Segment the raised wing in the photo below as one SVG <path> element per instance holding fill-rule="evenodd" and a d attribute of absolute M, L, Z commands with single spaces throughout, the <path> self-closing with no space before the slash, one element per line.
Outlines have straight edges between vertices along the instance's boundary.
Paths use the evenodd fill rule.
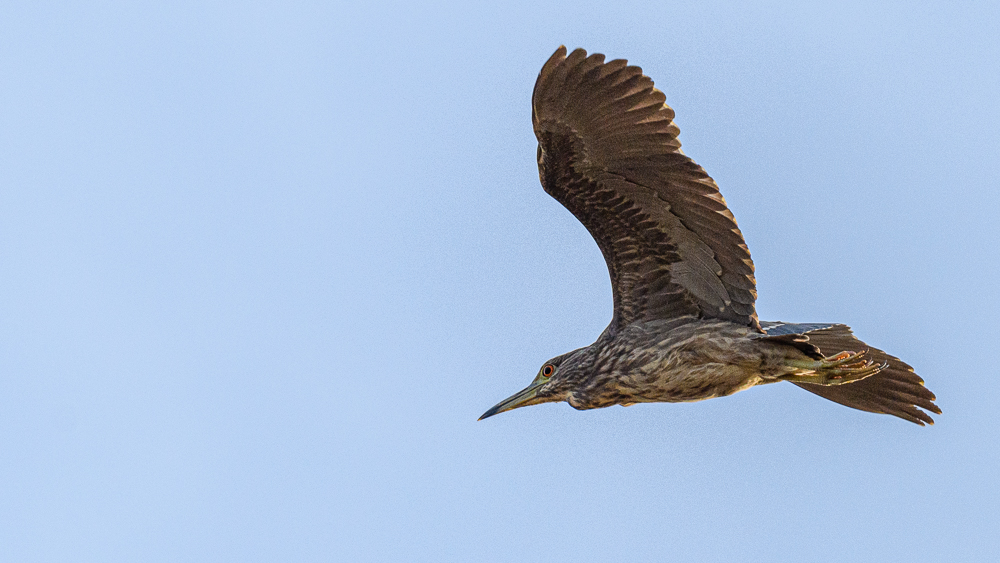
<path fill-rule="evenodd" d="M 538 162 L 542 187 L 578 218 L 593 236 L 606 259 L 614 292 L 614 315 L 609 331 L 615 331 L 634 322 L 692 315 L 733 321 L 760 330 L 754 306 L 756 294 L 753 264 L 746 243 L 716 184 L 704 170 L 681 152 L 673 110 L 664 103 L 665 97 L 639 69 L 620 59 L 604 63 L 604 56 L 577 49 L 567 56 L 565 47 L 560 47 L 542 68 L 533 93 L 532 115 L 535 134 L 539 141 Z"/>

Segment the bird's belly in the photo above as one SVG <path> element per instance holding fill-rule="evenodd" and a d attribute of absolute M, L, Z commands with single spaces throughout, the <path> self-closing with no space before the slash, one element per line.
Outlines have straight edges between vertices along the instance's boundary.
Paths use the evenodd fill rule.
<path fill-rule="evenodd" d="M 635 398 L 632 402 L 690 402 L 725 396 L 747 389 L 763 382 L 760 372 L 731 364 L 710 362 L 701 364 L 669 365 L 649 365 L 626 374 L 622 374 L 618 383 L 619 391 L 622 395 Z"/>
<path fill-rule="evenodd" d="M 589 386 L 574 393 L 570 403 L 579 408 L 588 408 L 640 402 L 689 402 L 730 395 L 758 384 L 775 380 L 768 348 L 759 346 L 759 340 L 750 337 L 748 328 L 725 322 L 693 322 L 665 331 L 656 326 L 641 326 L 620 334 L 608 346 L 614 360 L 594 371 L 601 377 L 592 377 Z"/>

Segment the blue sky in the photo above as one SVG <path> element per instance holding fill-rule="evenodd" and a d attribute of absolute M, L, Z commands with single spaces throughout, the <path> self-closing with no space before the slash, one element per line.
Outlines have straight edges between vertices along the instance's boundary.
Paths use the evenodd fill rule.
<path fill-rule="evenodd" d="M 997 397 L 1000 158 L 1000 8 L 993 2 L 808 3 L 648 2 L 398 3 L 6 3 L 0 10 L 0 483 L 0 543 L 11 561 L 575 561 L 588 560 L 769 561 L 982 561 L 1000 558 Z M 576 411 L 564 404 L 536 406 L 476 422 L 481 412 L 528 383 L 546 358 L 591 343 L 611 318 L 611 290 L 601 254 L 582 226 L 538 186 L 529 100 L 537 70 L 561 43 L 641 64 L 676 111 L 685 151 L 717 179 L 756 260 L 761 319 L 850 324 L 863 339 L 907 360 L 927 381 L 945 412 L 932 428 L 847 409 L 782 383 L 703 403 Z"/>

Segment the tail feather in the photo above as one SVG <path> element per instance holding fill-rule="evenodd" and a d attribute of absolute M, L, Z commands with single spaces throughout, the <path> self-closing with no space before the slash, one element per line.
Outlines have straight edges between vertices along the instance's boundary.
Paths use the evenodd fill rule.
<path fill-rule="evenodd" d="M 849 407 L 870 412 L 889 414 L 920 425 L 933 424 L 933 420 L 925 411 L 941 415 L 941 409 L 933 402 L 937 397 L 924 386 L 924 381 L 914 372 L 913 368 L 901 360 L 878 349 L 869 346 L 855 337 L 849 327 L 840 323 L 820 329 L 806 332 L 810 343 L 816 346 L 825 356 L 845 351 L 868 351 L 867 356 L 876 363 L 888 362 L 888 367 L 876 374 L 861 380 L 837 386 L 828 386 L 805 383 L 794 383 L 802 388 L 827 399 Z"/>

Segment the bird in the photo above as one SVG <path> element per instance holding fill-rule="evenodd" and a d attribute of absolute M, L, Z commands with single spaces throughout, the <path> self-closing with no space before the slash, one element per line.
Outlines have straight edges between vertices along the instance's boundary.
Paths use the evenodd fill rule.
<path fill-rule="evenodd" d="M 757 317 L 755 268 L 745 240 L 715 181 L 681 150 L 674 114 L 665 97 L 641 68 L 621 59 L 605 62 L 605 55 L 559 47 L 542 67 L 532 93 L 532 123 L 538 143 L 537 162 L 542 188 L 571 212 L 593 236 L 607 263 L 613 291 L 613 318 L 593 344 L 546 360 L 529 386 L 486 411 L 479 420 L 521 407 L 563 400 L 578 410 L 641 403 L 697 401 L 726 396 L 759 385 L 786 381 L 834 402 L 863 411 L 892 415 L 919 425 L 935 423 L 928 413 L 941 414 L 935 396 L 907 363 L 858 339 L 846 324 L 762 322 Z"/>

